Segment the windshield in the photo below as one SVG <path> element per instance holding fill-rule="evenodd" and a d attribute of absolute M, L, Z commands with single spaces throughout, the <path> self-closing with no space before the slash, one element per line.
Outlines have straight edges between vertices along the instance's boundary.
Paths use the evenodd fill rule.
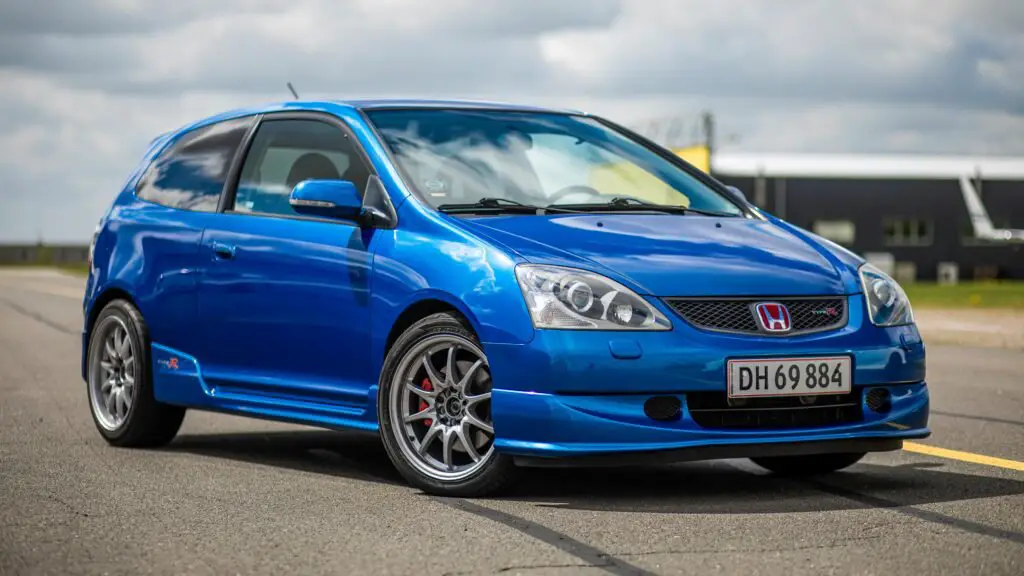
<path fill-rule="evenodd" d="M 476 203 L 485 197 L 534 206 L 607 204 L 615 198 L 741 216 L 739 207 L 663 157 L 591 117 L 529 112 L 406 109 L 368 111 L 369 117 L 383 137 L 408 181 L 433 207 Z"/>

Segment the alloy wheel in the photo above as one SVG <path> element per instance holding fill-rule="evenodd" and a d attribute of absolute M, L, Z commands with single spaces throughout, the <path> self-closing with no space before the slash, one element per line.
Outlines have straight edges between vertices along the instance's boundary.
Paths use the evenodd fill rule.
<path fill-rule="evenodd" d="M 92 348 L 89 366 L 89 393 L 93 410 L 100 425 L 109 432 L 121 428 L 127 420 L 136 396 L 136 352 L 126 324 L 117 316 L 110 316 L 97 326 L 94 337 L 96 343 Z"/>
<path fill-rule="evenodd" d="M 437 480 L 452 481 L 464 479 L 484 467 L 494 455 L 494 431 L 491 419 L 491 379 L 487 361 L 482 351 L 472 342 L 456 335 L 442 334 L 426 338 L 411 349 L 404 357 L 394 374 L 389 397 L 389 410 L 392 426 L 405 459 L 419 471 Z"/>

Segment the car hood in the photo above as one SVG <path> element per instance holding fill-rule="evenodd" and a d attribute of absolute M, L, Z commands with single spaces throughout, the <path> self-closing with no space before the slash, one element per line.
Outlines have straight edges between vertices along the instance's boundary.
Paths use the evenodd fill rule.
<path fill-rule="evenodd" d="M 574 215 L 469 217 L 455 219 L 467 230 L 509 249 L 530 262 L 582 267 L 626 282 L 642 293 L 660 296 L 787 296 L 848 294 L 856 291 L 856 256 L 809 233 L 781 221 L 739 218 L 646 214 L 591 214 Z"/>

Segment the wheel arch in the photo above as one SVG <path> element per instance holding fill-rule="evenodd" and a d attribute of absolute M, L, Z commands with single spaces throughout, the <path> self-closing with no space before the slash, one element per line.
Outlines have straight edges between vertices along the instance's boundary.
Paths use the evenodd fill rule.
<path fill-rule="evenodd" d="M 433 314 L 444 312 L 454 313 L 466 321 L 468 327 L 479 339 L 480 333 L 479 328 L 473 318 L 471 313 L 460 303 L 456 299 L 436 294 L 430 294 L 422 297 L 408 304 L 398 315 L 392 323 L 383 347 L 382 361 L 386 356 L 401 334 L 416 322 Z"/>

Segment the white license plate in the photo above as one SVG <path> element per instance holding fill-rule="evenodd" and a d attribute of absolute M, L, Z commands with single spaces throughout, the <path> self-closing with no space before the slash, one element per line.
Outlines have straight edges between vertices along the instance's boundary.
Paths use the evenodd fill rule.
<path fill-rule="evenodd" d="M 849 356 L 836 357 L 753 359 L 729 360 L 727 368 L 727 385 L 729 397 L 757 397 L 830 394 L 850 393 L 852 384 L 852 364 Z"/>

